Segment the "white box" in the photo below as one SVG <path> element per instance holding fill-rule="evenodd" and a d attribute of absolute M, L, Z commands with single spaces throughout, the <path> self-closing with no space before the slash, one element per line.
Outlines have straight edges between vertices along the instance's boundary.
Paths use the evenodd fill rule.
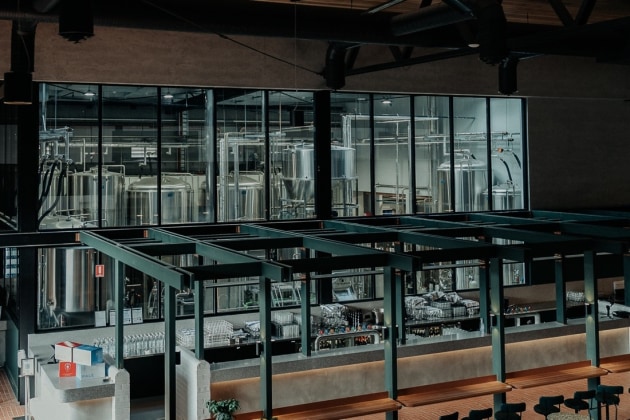
<path fill-rule="evenodd" d="M 73 362 L 80 365 L 85 365 L 90 366 L 98 364 L 103 362 L 103 352 L 102 348 L 90 345 L 84 345 L 86 344 L 73 348 Z"/>
<path fill-rule="evenodd" d="M 76 366 L 76 377 L 80 379 L 103 378 L 106 374 L 106 363 L 97 363 L 90 366 L 78 364 Z"/>
<path fill-rule="evenodd" d="M 68 341 L 59 342 L 59 343 L 55 344 L 55 357 L 58 361 L 73 362 L 73 349 L 81 344 L 80 343 Z"/>

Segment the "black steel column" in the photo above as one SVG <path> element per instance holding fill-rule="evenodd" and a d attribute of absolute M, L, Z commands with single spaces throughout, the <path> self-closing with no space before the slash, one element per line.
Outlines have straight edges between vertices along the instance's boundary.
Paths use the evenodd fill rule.
<path fill-rule="evenodd" d="M 491 335 L 492 343 L 492 359 L 493 371 L 496 375 L 498 381 L 505 381 L 506 377 L 505 352 L 505 346 L 504 309 L 503 270 L 503 262 L 501 258 L 492 258 L 490 261 L 490 292 L 491 298 L 490 307 L 491 311 L 490 324 L 486 326 Z M 499 410 L 500 405 L 506 401 L 506 397 L 505 393 L 500 393 L 493 396 L 495 412 Z"/>
<path fill-rule="evenodd" d="M 176 330 L 175 326 L 176 318 L 176 288 L 164 284 L 165 290 L 164 302 L 165 318 L 165 351 L 164 355 L 165 387 L 165 415 L 167 420 L 176 420 L 176 364 L 177 362 L 175 349 L 176 345 Z"/>
<path fill-rule="evenodd" d="M 584 283 L 585 305 L 586 312 L 585 316 L 586 338 L 586 356 L 591 362 L 592 366 L 599 366 L 600 351 L 599 350 L 599 321 L 598 298 L 598 291 L 596 274 L 596 256 L 594 251 L 584 251 Z M 595 389 L 600 382 L 600 377 L 588 378 L 588 389 Z"/>
<path fill-rule="evenodd" d="M 115 281 L 114 289 L 115 297 L 115 316 L 116 322 L 115 324 L 114 335 L 116 367 L 119 369 L 123 369 L 124 365 L 124 328 L 123 315 L 125 286 L 125 265 L 117 260 L 114 267 L 115 272 L 113 277 Z"/>
<path fill-rule="evenodd" d="M 555 280 L 556 302 L 556 321 L 565 324 L 567 323 L 566 301 L 565 297 L 566 293 L 566 285 L 565 281 L 566 275 L 565 271 L 564 256 L 561 256 L 554 261 L 555 265 Z"/>
<path fill-rule="evenodd" d="M 272 383 L 272 370 L 271 311 L 272 304 L 271 297 L 271 280 L 261 276 L 259 283 L 259 305 L 260 327 L 260 340 L 258 349 L 260 361 L 261 398 L 262 418 L 269 420 L 273 419 L 272 394 L 273 396 Z"/>
<path fill-rule="evenodd" d="M 396 316 L 398 303 L 395 270 L 391 267 L 384 267 L 384 299 L 383 328 L 384 350 L 385 387 L 389 397 L 393 399 L 397 398 L 397 335 Z M 386 412 L 386 420 L 398 420 L 398 411 Z"/>
<path fill-rule="evenodd" d="M 319 91 L 314 93 L 314 123 L 315 127 L 314 150 L 315 165 L 316 169 L 315 180 L 315 209 L 316 217 L 322 219 L 330 219 L 332 216 L 332 203 L 331 162 L 331 124 L 330 91 Z"/>
<path fill-rule="evenodd" d="M 306 356 L 311 356 L 311 305 L 310 301 L 311 287 L 311 278 L 310 273 L 306 273 L 306 278 L 301 281 L 301 329 L 302 327 L 301 336 L 301 353 Z"/>

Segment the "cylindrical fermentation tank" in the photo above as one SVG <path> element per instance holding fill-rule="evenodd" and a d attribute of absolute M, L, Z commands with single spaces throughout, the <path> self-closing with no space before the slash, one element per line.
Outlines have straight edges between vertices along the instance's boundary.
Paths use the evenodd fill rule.
<path fill-rule="evenodd" d="M 460 155 L 455 158 L 453 176 L 451 180 L 451 162 L 447 161 L 441 164 L 438 168 L 438 208 L 440 212 L 451 211 L 479 211 L 487 208 L 482 201 L 483 198 L 482 193 L 487 190 L 487 166 L 485 162 L 478 160 L 471 155 Z M 450 183 L 454 181 L 455 189 L 455 197 L 451 197 Z"/>
<path fill-rule="evenodd" d="M 294 200 L 303 200 L 307 202 L 313 201 L 314 195 L 315 165 L 314 158 L 314 149 L 312 145 L 300 145 L 284 149 L 282 154 L 283 162 L 282 178 L 289 197 L 288 198 Z M 331 146 L 331 179 L 354 179 L 356 175 L 355 149 L 346 147 L 336 146 Z"/>
<path fill-rule="evenodd" d="M 335 146 L 331 146 L 331 179 L 354 179 L 356 176 L 356 166 L 355 149 L 347 147 Z"/>
<path fill-rule="evenodd" d="M 123 211 L 125 207 L 125 189 L 124 174 L 110 171 L 106 168 L 102 168 L 101 177 L 101 185 L 98 184 L 98 167 L 94 167 L 87 171 L 75 173 L 69 176 L 72 207 L 74 214 L 87 221 L 92 221 L 98 225 L 99 218 L 98 209 L 99 193 L 102 198 L 102 214 L 103 226 L 119 226 L 123 225 Z"/>
<path fill-rule="evenodd" d="M 193 199 L 193 191 L 190 184 L 177 178 L 169 176 L 161 176 L 161 224 L 184 223 L 192 221 Z M 129 220 L 130 225 L 152 225 L 158 223 L 158 183 L 158 177 L 145 177 L 131 184 L 128 188 Z"/>
<path fill-rule="evenodd" d="M 228 191 L 226 204 L 227 208 L 226 216 L 228 220 L 259 220 L 264 219 L 264 188 L 262 182 L 256 179 L 256 176 L 262 177 L 263 173 L 250 176 L 247 174 L 239 174 L 237 178 L 232 173 L 227 177 L 228 186 L 227 184 Z"/>
<path fill-rule="evenodd" d="M 314 149 L 312 145 L 300 145 L 284 149 L 282 155 L 282 179 L 290 200 L 299 200 L 307 203 L 312 201 L 314 197 L 314 181 L 315 177 L 314 156 Z"/>
<path fill-rule="evenodd" d="M 42 273 L 42 297 L 44 301 L 40 302 L 40 306 L 48 307 L 52 306 L 57 313 L 69 313 L 94 311 L 96 302 L 95 261 L 95 250 L 85 248 L 47 248 L 44 254 Z"/>

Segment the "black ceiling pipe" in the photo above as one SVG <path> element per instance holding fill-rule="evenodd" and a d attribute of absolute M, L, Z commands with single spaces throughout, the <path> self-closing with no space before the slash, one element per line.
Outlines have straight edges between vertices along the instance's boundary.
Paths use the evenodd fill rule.
<path fill-rule="evenodd" d="M 474 10 L 477 17 L 478 27 L 479 57 L 485 63 L 494 65 L 502 62 L 508 55 L 507 38 L 506 32 L 507 22 L 502 6 L 498 0 L 477 0 Z"/>
<path fill-rule="evenodd" d="M 498 68 L 499 82 L 499 92 L 505 95 L 510 95 L 518 91 L 517 84 L 517 70 L 518 58 L 514 57 L 507 57 L 500 63 Z"/>
<path fill-rule="evenodd" d="M 34 69 L 34 50 L 36 22 L 28 20 L 14 20 L 12 24 L 11 47 L 11 71 L 4 73 L 4 103 L 8 105 L 27 105 L 32 103 L 32 73 Z"/>
<path fill-rule="evenodd" d="M 346 65 L 345 61 L 346 53 L 346 47 L 331 43 L 328 48 L 326 55 L 326 59 L 324 73 L 324 77 L 326 81 L 326 86 L 334 90 L 341 89 L 345 84 L 345 77 Z"/>

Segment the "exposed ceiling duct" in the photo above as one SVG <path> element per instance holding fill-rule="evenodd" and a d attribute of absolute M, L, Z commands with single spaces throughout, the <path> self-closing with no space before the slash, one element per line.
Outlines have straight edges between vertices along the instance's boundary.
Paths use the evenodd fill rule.
<path fill-rule="evenodd" d="M 37 22 L 30 20 L 14 20 L 12 24 L 11 43 L 11 66 L 10 71 L 4 73 L 4 103 L 8 105 L 27 105 L 32 103 L 32 73 L 34 70 L 35 33 Z"/>

